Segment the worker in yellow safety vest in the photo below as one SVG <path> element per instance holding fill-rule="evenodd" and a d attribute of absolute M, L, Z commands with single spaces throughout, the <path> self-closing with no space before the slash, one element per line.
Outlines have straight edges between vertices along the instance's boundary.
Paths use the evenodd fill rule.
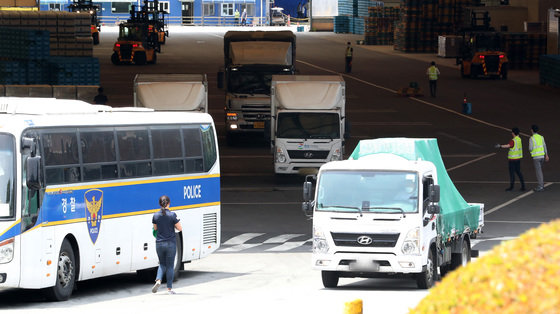
<path fill-rule="evenodd" d="M 547 151 L 546 144 L 543 136 L 539 134 L 539 127 L 536 125 L 532 125 L 531 128 L 532 135 L 529 140 L 529 149 L 535 168 L 538 185 L 534 190 L 536 192 L 541 192 L 544 188 L 544 181 L 542 169 L 545 161 L 548 162 L 549 158 Z"/>
<path fill-rule="evenodd" d="M 437 81 L 440 74 L 440 70 L 436 67 L 436 62 L 432 61 L 430 66 L 427 70 L 426 73 L 428 77 L 429 81 L 429 85 L 431 97 L 436 97 L 436 95 Z"/>
<path fill-rule="evenodd" d="M 350 42 L 347 42 L 347 45 L 345 55 L 345 72 L 347 73 L 351 73 L 352 65 L 353 53 L 353 49 Z"/>
<path fill-rule="evenodd" d="M 510 186 L 505 191 L 509 191 L 513 190 L 515 179 L 515 173 L 518 176 L 521 184 L 521 191 L 525 191 L 525 185 L 523 176 L 520 169 L 520 163 L 523 156 L 522 147 L 522 142 L 519 136 L 520 130 L 516 127 L 511 129 L 512 138 L 508 144 L 496 144 L 496 148 L 509 148 L 508 155 L 508 165 L 510 177 Z"/>

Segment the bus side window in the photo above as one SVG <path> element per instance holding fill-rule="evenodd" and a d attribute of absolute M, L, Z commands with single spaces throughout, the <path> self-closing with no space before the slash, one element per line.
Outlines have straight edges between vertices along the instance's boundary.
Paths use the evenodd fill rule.
<path fill-rule="evenodd" d="M 185 148 L 186 172 L 188 173 L 199 172 L 203 171 L 203 167 L 202 146 L 200 128 L 194 128 L 183 128 L 183 137 Z"/>

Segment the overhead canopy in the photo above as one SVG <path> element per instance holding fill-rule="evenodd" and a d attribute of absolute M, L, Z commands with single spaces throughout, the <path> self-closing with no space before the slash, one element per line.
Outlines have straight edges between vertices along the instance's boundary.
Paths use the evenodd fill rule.
<path fill-rule="evenodd" d="M 291 51 L 292 47 L 291 42 L 269 41 L 247 41 L 245 42 L 231 42 L 230 58 L 233 64 L 243 65 L 248 64 L 258 64 L 291 65 L 293 60 Z"/>
<path fill-rule="evenodd" d="M 478 228 L 480 210 L 480 206 L 472 206 L 467 203 L 456 188 L 448 174 L 445 167 L 438 148 L 437 139 L 392 138 L 379 138 L 381 139 L 361 140 L 356 147 L 349 158 L 356 160 L 374 154 L 392 154 L 400 156 L 410 161 L 423 160 L 430 161 L 435 165 L 437 172 L 438 183 L 440 187 L 440 201 L 441 215 L 438 221 L 438 229 L 445 238 L 451 236 L 454 230 L 461 232 L 466 229 L 475 230 Z"/>
<path fill-rule="evenodd" d="M 337 76 L 329 76 L 332 81 L 280 81 L 275 83 L 275 97 L 277 97 L 279 105 L 285 109 L 332 109 L 344 105 L 343 85 L 341 83 L 341 78 Z M 277 76 L 281 79 L 286 76 Z"/>

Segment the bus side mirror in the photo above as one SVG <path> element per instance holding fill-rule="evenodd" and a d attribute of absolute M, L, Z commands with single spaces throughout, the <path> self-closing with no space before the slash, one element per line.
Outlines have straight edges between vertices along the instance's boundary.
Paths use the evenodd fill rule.
<path fill-rule="evenodd" d="M 224 84 L 223 85 L 224 81 L 224 72 L 221 71 L 217 73 L 217 85 L 219 89 L 222 89 Z"/>
<path fill-rule="evenodd" d="M 438 185 L 430 185 L 429 189 L 429 193 L 430 201 L 434 203 L 438 203 L 440 200 L 440 186 Z"/>
<path fill-rule="evenodd" d="M 312 182 L 306 181 L 303 185 L 303 198 L 305 202 L 307 202 L 311 201 L 313 196 L 312 193 Z"/>
<path fill-rule="evenodd" d="M 27 157 L 26 162 L 26 184 L 29 189 L 35 191 L 40 190 L 41 186 L 40 179 L 40 168 L 41 156 L 35 156 L 33 157 Z"/>

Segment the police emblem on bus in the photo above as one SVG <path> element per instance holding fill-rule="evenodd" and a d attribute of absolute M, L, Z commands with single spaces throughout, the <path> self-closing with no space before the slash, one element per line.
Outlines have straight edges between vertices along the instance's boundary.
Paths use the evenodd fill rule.
<path fill-rule="evenodd" d="M 84 196 L 85 200 L 86 210 L 85 214 L 89 235 L 94 245 L 98 237 L 102 218 L 103 214 L 103 191 L 97 189 L 93 189 L 85 192 Z"/>

